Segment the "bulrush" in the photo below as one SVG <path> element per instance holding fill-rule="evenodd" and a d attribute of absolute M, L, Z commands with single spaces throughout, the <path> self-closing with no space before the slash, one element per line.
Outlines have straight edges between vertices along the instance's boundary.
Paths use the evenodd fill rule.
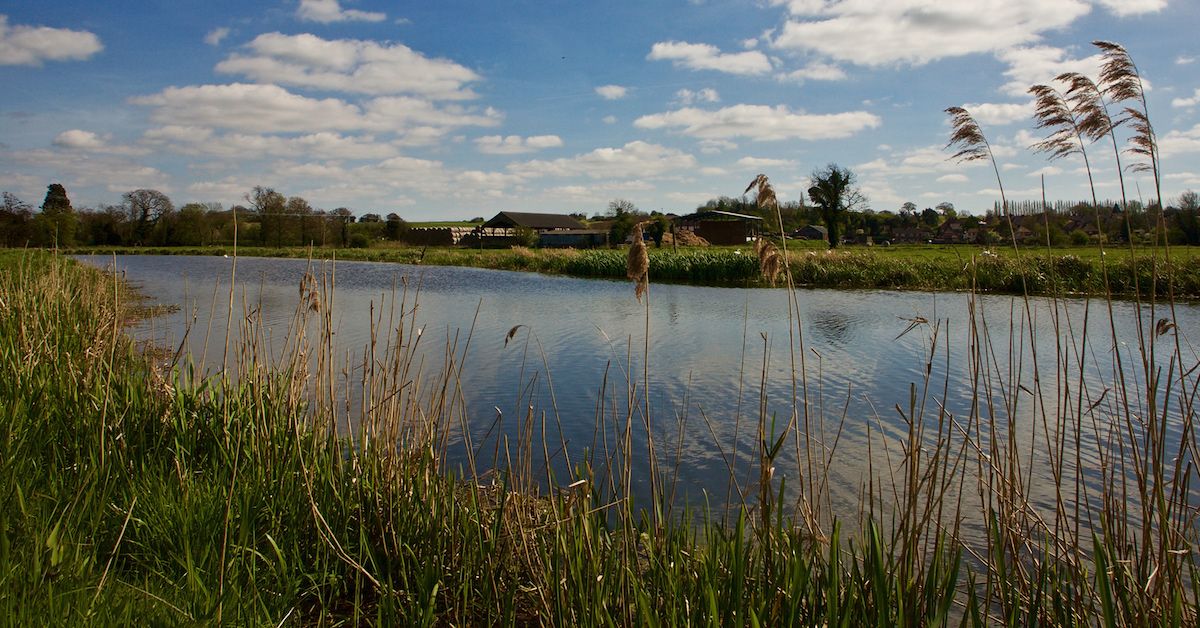
<path fill-rule="evenodd" d="M 649 260 L 643 237 L 642 227 L 640 223 L 634 226 L 632 234 L 633 241 L 628 252 L 626 271 L 627 277 L 635 283 L 635 295 L 640 303 L 643 295 L 648 293 L 648 278 Z"/>

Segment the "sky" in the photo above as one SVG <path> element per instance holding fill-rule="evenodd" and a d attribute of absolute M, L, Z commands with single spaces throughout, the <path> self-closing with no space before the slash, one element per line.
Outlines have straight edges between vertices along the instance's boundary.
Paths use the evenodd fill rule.
<path fill-rule="evenodd" d="M 949 161 L 947 106 L 964 106 L 974 114 L 992 147 L 1008 199 L 1042 199 L 1069 200 L 1091 199 L 1083 162 L 1078 156 L 1052 161 L 1028 149 L 1039 140 L 1028 88 L 1071 70 L 1097 77 L 1100 59 L 1092 40 L 1111 40 L 1126 47 L 1146 82 L 1147 105 L 1161 149 L 1164 199 L 1200 185 L 1200 2 L 1189 0 L 550 0 L 391 2 L 376 0 L 157 0 L 1 2 L 0 10 L 0 187 L 39 207 L 50 183 L 62 183 L 75 207 L 117 204 L 130 189 L 158 189 L 176 202 L 242 203 L 253 186 L 270 187 L 323 209 L 400 215 L 408 221 L 463 220 L 509 211 L 598 214 L 614 199 L 626 199 L 645 211 L 684 214 L 719 196 L 738 197 L 759 172 L 770 177 L 781 200 L 800 200 L 813 171 L 830 163 L 851 169 L 874 211 L 952 203 L 960 213 L 983 214 L 1000 198 L 990 163 Z M 1120 198 L 1112 145 L 1096 144 L 1088 152 L 1100 199 Z M 1130 198 L 1154 198 L 1152 178 L 1131 172 L 1126 178 Z"/>

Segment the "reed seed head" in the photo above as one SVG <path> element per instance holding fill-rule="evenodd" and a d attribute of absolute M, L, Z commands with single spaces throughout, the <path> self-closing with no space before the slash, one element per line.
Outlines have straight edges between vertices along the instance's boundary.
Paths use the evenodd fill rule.
<path fill-rule="evenodd" d="M 952 128 L 951 136 L 946 148 L 956 148 L 960 149 L 950 158 L 957 161 L 972 161 L 988 158 L 989 151 L 987 142 L 978 124 L 968 111 L 964 108 L 955 106 L 947 108 L 945 112 L 951 116 Z"/>
<path fill-rule="evenodd" d="M 768 178 L 765 174 L 759 174 L 755 178 L 745 190 L 743 194 L 748 193 L 752 188 L 756 190 L 757 207 L 761 208 L 773 208 L 777 206 L 777 199 L 776 194 Z"/>

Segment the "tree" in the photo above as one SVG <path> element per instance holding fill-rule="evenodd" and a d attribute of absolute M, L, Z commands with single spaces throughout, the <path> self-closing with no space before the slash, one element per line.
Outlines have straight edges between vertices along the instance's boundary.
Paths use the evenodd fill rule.
<path fill-rule="evenodd" d="M 397 213 L 389 213 L 386 218 L 386 227 L 385 231 L 387 240 L 395 241 L 403 239 L 408 230 L 408 225 Z"/>
<path fill-rule="evenodd" d="M 308 246 L 312 243 L 313 235 L 310 228 L 310 219 L 313 213 L 313 209 L 307 201 L 301 197 L 297 196 L 293 196 L 288 199 L 285 211 L 289 219 L 299 227 L 300 243 L 303 246 Z"/>
<path fill-rule="evenodd" d="M 173 203 L 166 195 L 156 190 L 148 189 L 139 189 L 124 193 L 122 199 L 133 225 L 131 243 L 140 246 L 149 244 L 151 231 L 160 219 L 174 211 Z"/>
<path fill-rule="evenodd" d="M 624 199 L 614 199 L 608 203 L 606 215 L 613 219 L 609 234 L 609 241 L 613 244 L 622 244 L 635 226 L 645 214 L 639 210 L 632 202 Z"/>
<path fill-rule="evenodd" d="M 952 203 L 948 202 L 942 202 L 936 206 L 936 210 L 944 216 L 947 221 L 954 221 L 957 217 L 957 213 Z"/>
<path fill-rule="evenodd" d="M 250 204 L 250 209 L 260 220 L 260 231 L 259 236 L 261 244 L 265 246 L 270 236 L 274 236 L 277 246 L 281 245 L 285 225 L 286 205 L 287 201 L 285 197 L 273 189 L 256 186 L 245 197 Z"/>
<path fill-rule="evenodd" d="M 825 167 L 814 170 L 810 177 L 813 185 L 808 189 L 808 196 L 816 206 L 823 222 L 828 231 L 830 247 L 835 249 L 839 244 L 842 223 L 849 211 L 865 207 L 867 200 L 857 188 L 855 175 L 849 170 L 830 163 Z"/>
<path fill-rule="evenodd" d="M 42 208 L 42 218 L 46 232 L 46 240 L 50 242 L 55 246 L 73 244 L 76 227 L 76 216 L 64 188 L 60 183 L 49 184 Z"/>
<path fill-rule="evenodd" d="M 335 230 L 340 237 L 339 244 L 345 247 L 349 242 L 348 225 L 354 223 L 354 215 L 348 208 L 340 207 L 332 211 L 329 216 L 335 227 Z"/>
<path fill-rule="evenodd" d="M 32 218 L 32 207 L 22 201 L 16 196 L 6 191 L 3 195 L 3 202 L 0 208 L 0 239 L 5 247 L 20 247 L 26 244 L 30 235 L 30 222 Z"/>

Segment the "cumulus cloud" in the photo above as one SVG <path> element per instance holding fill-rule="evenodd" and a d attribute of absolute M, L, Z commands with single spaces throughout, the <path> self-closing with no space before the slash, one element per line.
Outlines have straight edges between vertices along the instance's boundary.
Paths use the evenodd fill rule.
<path fill-rule="evenodd" d="M 70 188 L 76 186 L 99 186 L 114 192 L 122 192 L 142 187 L 169 191 L 171 177 L 156 168 L 143 165 L 125 157 L 104 155 L 96 156 L 83 151 L 68 150 L 36 149 L 37 150 L 12 152 L 5 155 L 6 161 L 29 167 L 54 171 L 59 179 Z"/>
<path fill-rule="evenodd" d="M 1004 125 L 1016 122 L 1024 122 L 1029 120 L 1036 111 L 1036 103 L 1031 102 L 1018 104 L 1010 103 L 997 104 L 993 103 L 969 104 L 963 105 L 971 114 L 980 125 Z"/>
<path fill-rule="evenodd" d="M 9 26 L 7 15 L 0 15 L 0 65 L 15 65 L 40 66 L 46 61 L 84 60 L 101 51 L 103 47 L 98 37 L 90 32 L 39 26 L 15 25 Z"/>
<path fill-rule="evenodd" d="M 935 182 L 944 183 L 960 183 L 969 181 L 969 177 L 962 174 L 956 174 L 948 174 L 937 178 Z"/>
<path fill-rule="evenodd" d="M 1189 153 L 1200 152 L 1200 123 L 1185 131 L 1174 130 L 1159 138 L 1159 153 L 1162 158 L 1167 158 L 1182 153 Z"/>
<path fill-rule="evenodd" d="M 374 42 L 348 39 L 326 40 L 311 34 L 287 35 L 276 32 L 260 35 L 245 46 L 250 54 L 234 54 L 216 66 L 218 72 L 243 75 L 259 83 L 301 86 L 316 89 L 373 95 L 410 93 L 443 100 L 473 99 L 477 95 L 464 85 L 480 78 L 474 71 L 446 59 L 430 59 L 402 44 L 386 46 Z"/>
<path fill-rule="evenodd" d="M 797 163 L 791 160 L 764 158 L 745 157 L 738 160 L 736 164 L 739 169 L 753 171 L 760 171 L 771 168 L 790 168 L 795 166 Z"/>
<path fill-rule="evenodd" d="M 324 131 L 374 131 L 439 136 L 451 128 L 465 126 L 493 126 L 500 123 L 501 115 L 489 108 L 480 115 L 456 106 L 438 108 L 428 101 L 407 97 L 382 97 L 368 101 L 361 107 L 336 98 L 317 99 L 294 94 L 279 86 L 234 83 L 229 85 L 209 85 L 166 88 L 158 94 L 133 98 L 130 103 L 155 108 L 150 118 L 153 122 L 173 126 L 221 128 L 258 133 L 314 133 Z"/>
<path fill-rule="evenodd" d="M 293 137 L 235 133 L 219 134 L 209 128 L 168 125 L 143 132 L 141 144 L 180 154 L 225 158 L 256 159 L 266 157 L 297 157 L 306 156 L 315 158 L 356 160 L 389 158 L 398 155 L 398 148 L 387 143 L 377 142 L 373 135 L 349 136 L 331 132 L 323 132 Z"/>
<path fill-rule="evenodd" d="M 1102 59 L 1099 54 L 1080 59 L 1070 59 L 1064 49 L 1046 46 L 1031 46 L 1029 47 L 1018 47 L 1001 51 L 996 55 L 999 60 L 1008 64 L 1010 68 L 1003 73 L 1010 81 L 1002 88 L 1006 93 L 1016 96 L 1025 96 L 1032 85 L 1039 84 L 1053 84 L 1055 77 L 1066 72 L 1078 72 L 1094 78 L 1099 75 Z"/>
<path fill-rule="evenodd" d="M 624 98 L 627 94 L 628 88 L 616 85 L 606 85 L 595 88 L 596 93 L 607 100 L 616 100 Z"/>
<path fill-rule="evenodd" d="M 836 2 L 823 0 L 792 0 L 786 3 L 791 16 L 772 43 L 778 48 L 810 50 L 837 60 L 870 66 L 903 63 L 921 65 L 937 59 L 993 51 L 1037 41 L 1041 33 L 1063 28 L 1090 12 L 1091 6 L 1083 0 L 979 0 L 968 2 L 957 0 L 860 0 Z M 1159 0 L 1137 0 L 1140 5 Z"/>
<path fill-rule="evenodd" d="M 1200 100 L 1200 89 L 1196 89 L 1193 95 L 1188 98 L 1176 98 L 1172 100 L 1171 105 L 1174 107 L 1191 107 L 1196 105 Z"/>
<path fill-rule="evenodd" d="M 814 62 L 805 67 L 790 73 L 780 75 L 780 79 L 801 84 L 808 80 L 825 80 L 829 81 L 844 80 L 846 76 L 845 72 L 839 67 L 835 65 L 822 62 Z"/>
<path fill-rule="evenodd" d="M 721 101 L 718 93 L 713 88 L 705 88 L 695 92 L 687 89 L 681 89 L 675 93 L 677 103 L 683 105 L 689 105 L 700 102 L 715 103 Z"/>
<path fill-rule="evenodd" d="M 687 107 L 674 111 L 644 116 L 634 122 L 635 127 L 647 129 L 681 127 L 684 135 L 704 139 L 728 139 L 736 137 L 747 137 L 761 141 L 796 139 L 814 140 L 843 138 L 865 129 L 879 126 L 882 119 L 872 114 L 861 111 L 832 114 L 807 114 L 801 110 L 793 111 L 782 105 L 774 107 L 740 104 L 712 111 Z"/>
<path fill-rule="evenodd" d="M 1157 12 L 1167 7 L 1168 4 L 1167 0 L 1099 0 L 1099 3 L 1115 15 L 1121 17 Z"/>
<path fill-rule="evenodd" d="M 504 137 L 496 135 L 482 137 L 475 140 L 478 147 L 479 152 L 487 154 L 517 154 L 534 152 L 544 148 L 558 147 L 563 145 L 562 141 L 558 136 L 552 135 L 535 136 L 524 138 L 514 135 Z"/>
<path fill-rule="evenodd" d="M 657 175 L 674 170 L 695 168 L 695 158 L 679 150 L 635 140 L 619 148 L 600 148 L 588 153 L 551 161 L 535 160 L 508 166 L 510 173 L 526 178 L 587 176 L 593 178 L 645 177 Z"/>
<path fill-rule="evenodd" d="M 380 22 L 386 19 L 386 14 L 375 12 L 366 12 L 359 10 L 343 10 L 337 0 L 300 0 L 299 6 L 296 13 L 300 19 L 328 24 L 333 22 L 354 21 Z"/>
<path fill-rule="evenodd" d="M 103 148 L 106 142 L 95 133 L 77 129 L 73 129 L 59 134 L 53 141 L 53 145 L 63 148 L 71 149 L 96 150 Z"/>
<path fill-rule="evenodd" d="M 671 41 L 656 43 L 647 57 L 650 60 L 672 60 L 676 66 L 696 70 L 713 70 L 740 75 L 760 75 L 771 71 L 772 67 L 769 58 L 760 51 L 750 51 L 739 53 L 723 53 L 715 46 L 704 44 L 695 44 Z"/>
<path fill-rule="evenodd" d="M 219 45 L 231 32 L 229 28 L 223 27 L 214 29 L 207 33 L 204 39 L 205 43 L 214 46 Z"/>

